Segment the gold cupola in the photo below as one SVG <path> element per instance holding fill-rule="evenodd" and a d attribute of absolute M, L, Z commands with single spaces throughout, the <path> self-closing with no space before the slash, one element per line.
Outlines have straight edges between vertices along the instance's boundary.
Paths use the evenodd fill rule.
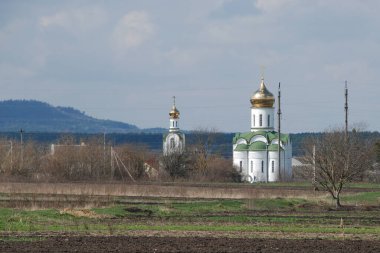
<path fill-rule="evenodd" d="M 178 119 L 180 114 L 180 113 L 176 107 L 175 102 L 175 95 L 173 98 L 174 102 L 173 100 L 173 105 L 171 111 L 169 113 L 170 118 L 173 119 Z"/>
<path fill-rule="evenodd" d="M 179 118 L 180 113 L 177 109 L 175 105 L 174 104 L 169 114 L 170 116 L 170 118 L 175 119 Z"/>
<path fill-rule="evenodd" d="M 268 91 L 264 83 L 264 78 L 261 78 L 260 88 L 252 95 L 250 101 L 252 105 L 252 107 L 257 108 L 272 108 L 274 104 L 275 100 L 275 99 L 272 93 Z"/>

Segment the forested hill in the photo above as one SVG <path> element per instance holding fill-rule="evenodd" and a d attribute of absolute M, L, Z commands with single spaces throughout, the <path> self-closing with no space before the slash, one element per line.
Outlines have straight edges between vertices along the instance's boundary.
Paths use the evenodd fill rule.
<path fill-rule="evenodd" d="M 85 113 L 70 107 L 55 107 L 43 102 L 31 100 L 9 100 L 5 101 L 0 101 L 0 132 L 13 132 L 20 131 L 21 128 L 30 132 L 56 132 L 87 133 L 97 133 L 105 131 L 116 133 L 123 133 L 138 132 L 140 131 L 137 126 L 126 123 L 108 120 L 100 120 L 87 115 Z"/>

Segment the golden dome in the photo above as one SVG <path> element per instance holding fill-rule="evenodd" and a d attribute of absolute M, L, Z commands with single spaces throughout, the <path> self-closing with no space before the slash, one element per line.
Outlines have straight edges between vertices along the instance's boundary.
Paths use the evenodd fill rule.
<path fill-rule="evenodd" d="M 169 111 L 170 118 L 174 119 L 178 119 L 180 114 L 180 113 L 174 104 L 173 106 L 170 112 Z"/>
<path fill-rule="evenodd" d="M 272 93 L 268 91 L 264 83 L 264 78 L 262 78 L 261 81 L 260 87 L 252 96 L 250 100 L 252 107 L 259 108 L 272 108 L 275 101 L 275 99 Z"/>

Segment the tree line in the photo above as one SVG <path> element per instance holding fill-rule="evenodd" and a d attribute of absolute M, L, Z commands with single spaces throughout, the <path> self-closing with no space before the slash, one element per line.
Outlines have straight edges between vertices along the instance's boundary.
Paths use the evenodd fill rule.
<path fill-rule="evenodd" d="M 157 152 L 161 151 L 162 145 L 162 134 L 158 133 L 129 133 L 125 134 L 115 133 L 106 133 L 106 142 L 116 146 L 132 143 L 144 146 Z M 227 158 L 232 158 L 232 139 L 234 135 L 233 133 L 216 133 L 216 137 L 212 143 L 211 152 L 215 154 L 219 154 Z M 53 133 L 31 132 L 24 128 L 24 139 L 27 141 L 32 141 L 45 144 L 56 143 L 60 141 L 60 139 L 67 135 L 67 133 Z M 309 138 L 321 136 L 323 132 L 319 133 L 304 133 L 290 134 L 292 143 L 293 155 L 296 157 L 305 155 L 303 142 Z M 103 133 L 94 134 L 84 133 L 69 133 L 75 141 L 79 142 L 84 139 L 85 140 L 95 138 L 103 138 Z M 199 139 L 199 131 L 186 132 L 186 140 L 189 145 L 195 145 Z M 359 133 L 362 138 L 376 140 L 380 143 L 380 132 L 373 132 L 363 131 Z M 3 139 L 7 139 L 20 140 L 20 132 L 4 132 L 0 134 Z M 379 162 L 380 160 L 380 154 L 379 156 Z"/>
<path fill-rule="evenodd" d="M 3 180 L 18 180 L 54 182 L 65 181 L 171 181 L 182 181 L 227 182 L 236 181 L 236 172 L 232 165 L 231 161 L 218 154 L 211 154 L 212 144 L 208 142 L 209 148 L 200 150 L 201 142 L 188 146 L 188 152 L 180 158 L 186 160 L 184 168 L 180 166 L 175 168 L 164 166 L 166 158 L 162 156 L 161 151 L 153 150 L 145 145 L 133 143 L 127 143 L 116 145 L 100 136 L 91 136 L 78 140 L 74 135 L 64 135 L 53 146 L 48 143 L 27 139 L 22 142 L 18 139 L 0 139 L 0 175 Z"/>

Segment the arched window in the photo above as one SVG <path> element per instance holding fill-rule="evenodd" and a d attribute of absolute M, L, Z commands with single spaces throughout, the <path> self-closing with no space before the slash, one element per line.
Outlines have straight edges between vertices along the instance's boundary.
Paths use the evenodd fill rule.
<path fill-rule="evenodd" d="M 174 124 L 175 124 L 173 120 L 172 124 L 173 122 L 172 126 L 173 125 L 174 128 Z"/>
<path fill-rule="evenodd" d="M 253 126 L 255 126 L 255 115 L 253 115 Z"/>
<path fill-rule="evenodd" d="M 178 127 L 178 122 L 176 120 L 176 127 Z"/>
<path fill-rule="evenodd" d="M 261 170 L 263 174 L 264 172 L 264 161 L 262 161 L 261 164 Z"/>
<path fill-rule="evenodd" d="M 175 143 L 174 138 L 170 138 L 170 148 L 173 149 L 175 148 Z"/>
<path fill-rule="evenodd" d="M 274 173 L 274 161 L 272 161 L 272 173 Z"/>
<path fill-rule="evenodd" d="M 260 114 L 259 117 L 259 125 L 262 126 L 262 114 Z"/>
<path fill-rule="evenodd" d="M 268 124 L 267 124 L 269 128 L 270 124 L 270 115 L 268 115 L 268 119 L 266 120 L 268 120 Z"/>
<path fill-rule="evenodd" d="M 251 161 L 251 173 L 253 173 L 253 161 Z"/>
<path fill-rule="evenodd" d="M 240 161 L 240 172 L 242 172 L 243 163 L 244 162 Z"/>

